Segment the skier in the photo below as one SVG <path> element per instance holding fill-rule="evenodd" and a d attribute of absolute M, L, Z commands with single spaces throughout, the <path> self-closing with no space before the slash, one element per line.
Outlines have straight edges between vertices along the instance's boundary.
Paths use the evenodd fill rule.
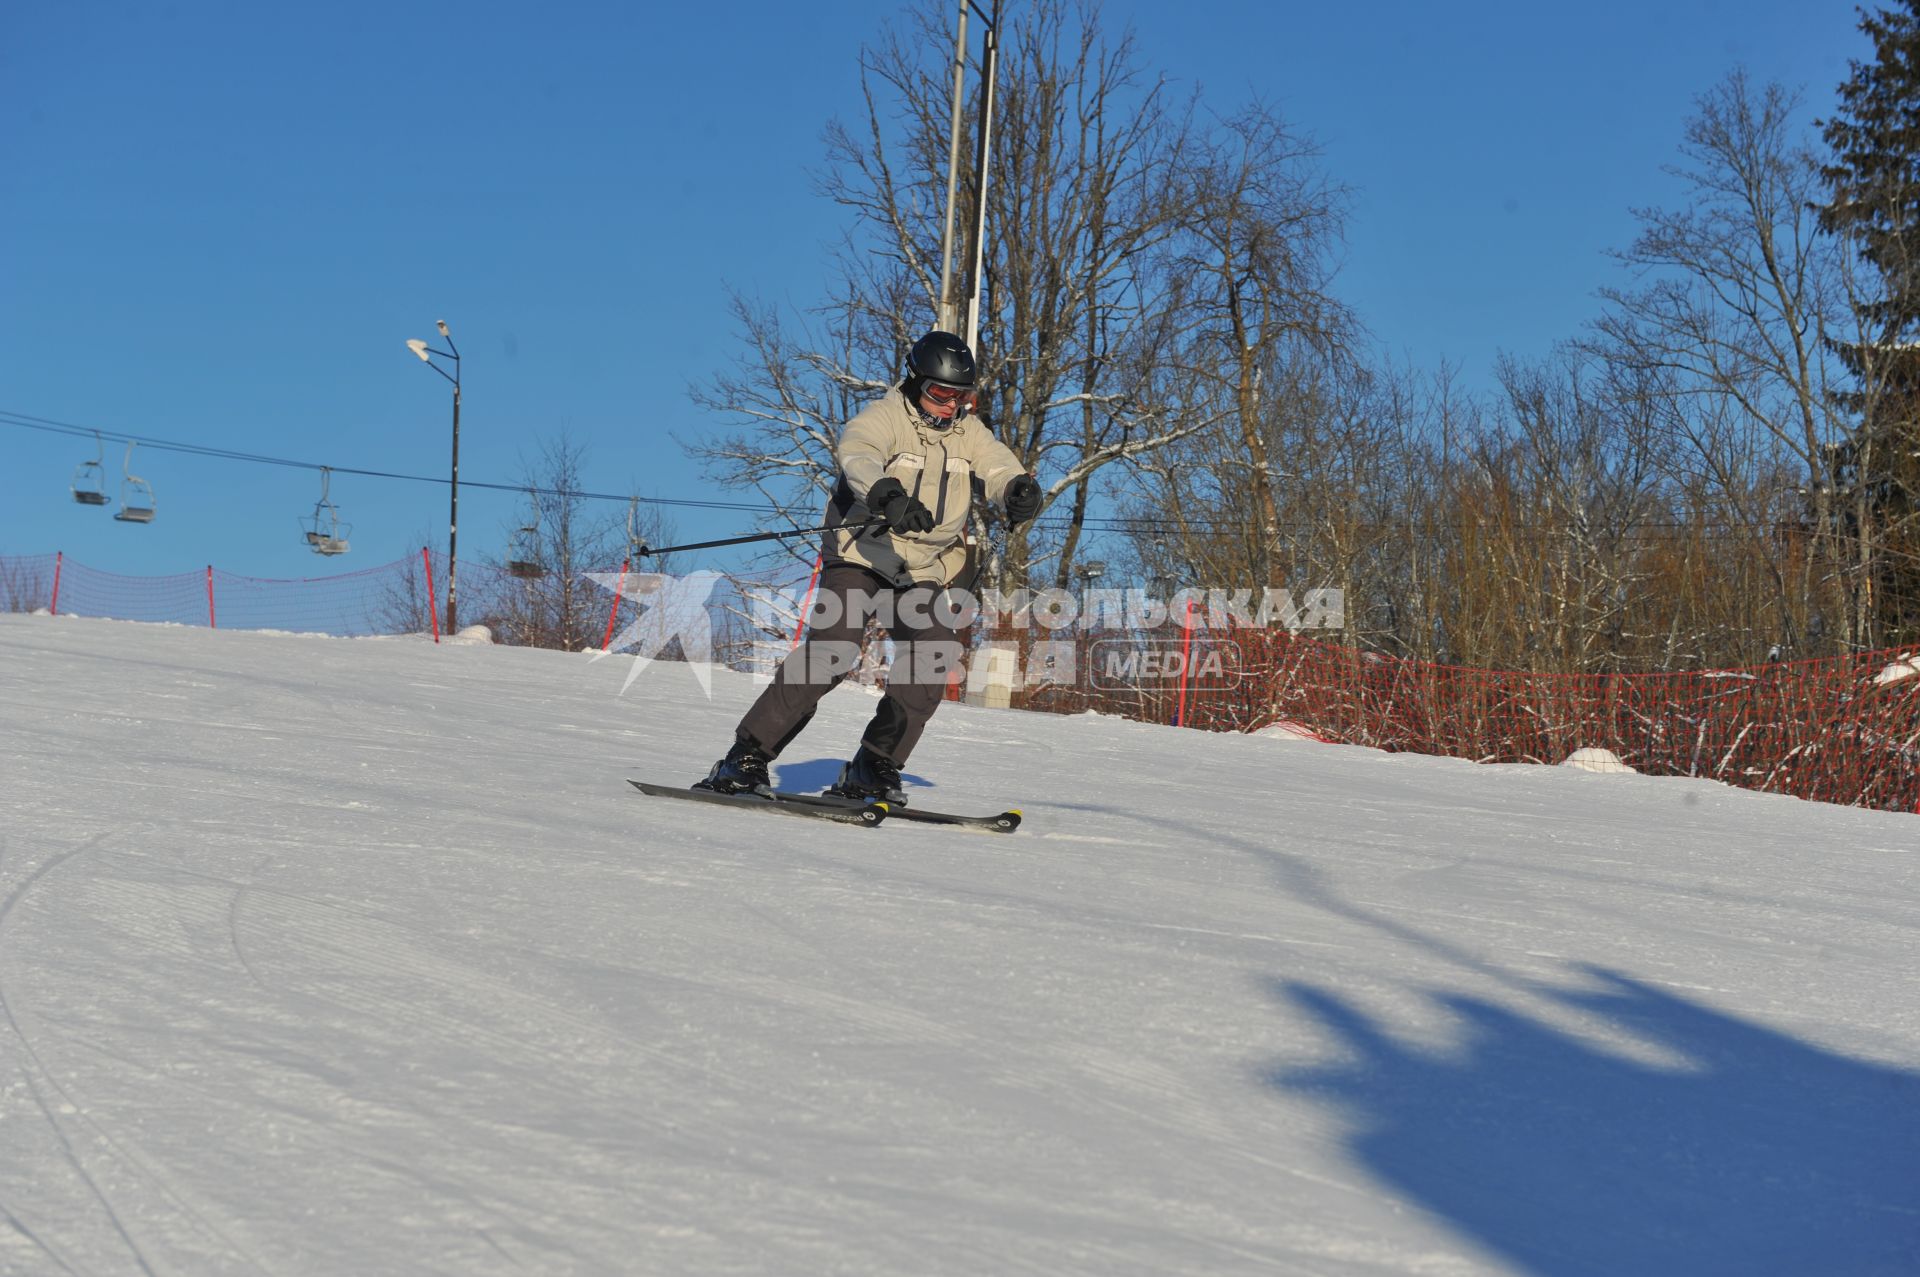
<path fill-rule="evenodd" d="M 836 453 L 840 474 L 828 507 L 822 566 L 806 641 L 787 658 L 736 728 L 735 743 L 696 787 L 727 794 L 772 790 L 767 767 L 809 722 L 821 697 L 853 670 L 869 620 L 877 620 L 896 643 L 885 695 L 829 794 L 905 805 L 899 774 L 938 705 L 962 651 L 955 626 L 957 602 L 945 593 L 967 558 L 963 537 L 975 481 L 1014 524 L 1028 521 L 1039 511 L 1042 490 L 1013 453 L 972 416 L 977 370 L 969 347 L 953 333 L 930 331 L 911 347 L 904 380 L 846 424 Z"/>

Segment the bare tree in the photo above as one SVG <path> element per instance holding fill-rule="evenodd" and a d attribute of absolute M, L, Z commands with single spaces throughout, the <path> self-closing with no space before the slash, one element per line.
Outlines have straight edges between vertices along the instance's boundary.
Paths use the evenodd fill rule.
<path fill-rule="evenodd" d="M 1038 553 L 1055 558 L 1055 580 L 1067 581 L 1096 475 L 1106 467 L 1159 449 L 1207 424 L 1176 415 L 1153 374 L 1168 335 L 1166 248 L 1178 228 L 1181 172 L 1194 144 L 1194 101 L 1173 102 L 1169 82 L 1146 72 L 1131 28 L 1107 35 L 1098 6 L 1043 0 L 1022 13 L 1011 40 L 996 142 L 1000 165 L 988 186 L 988 296 L 980 338 L 990 361 L 991 412 L 1004 440 L 1041 478 L 1049 508 L 1064 497 L 1072 502 L 1067 531 L 1053 545 L 1035 544 L 1033 526 L 1006 530 L 1003 583 L 1024 582 Z"/>
<path fill-rule="evenodd" d="M 1251 502 L 1250 570 L 1260 586 L 1279 583 L 1274 560 L 1282 538 L 1274 448 L 1286 446 L 1287 416 L 1317 416 L 1316 401 L 1350 353 L 1359 324 L 1331 292 L 1333 257 L 1343 222 L 1345 191 L 1322 174 L 1314 147 L 1265 107 L 1254 106 L 1227 121 L 1217 135 L 1204 139 L 1186 170 L 1170 267 L 1179 284 L 1180 364 L 1198 391 L 1195 412 L 1217 412 L 1228 420 Z"/>
<path fill-rule="evenodd" d="M 614 606 L 614 596 L 594 583 L 589 574 L 616 574 L 637 540 L 655 545 L 671 534 L 655 507 L 629 504 L 638 522 L 630 535 L 625 521 L 629 514 L 610 504 L 597 504 L 584 487 L 588 451 L 564 434 L 543 444 L 537 457 L 524 463 L 527 496 L 517 528 L 511 533 L 508 553 L 497 561 L 489 617 L 502 642 L 575 651 L 600 645 Z M 648 560 L 647 570 L 661 570 L 658 560 Z"/>
<path fill-rule="evenodd" d="M 1168 105 L 1166 83 L 1143 73 L 1132 33 L 1104 34 L 1097 6 L 1036 0 L 1008 30 L 987 203 L 986 287 L 977 353 L 982 372 L 981 412 L 1043 483 L 1049 505 L 1069 493 L 1082 519 L 1096 472 L 1205 427 L 1204 421 L 1174 418 L 1154 397 L 1151 365 L 1164 333 L 1165 262 L 1151 256 L 1174 232 L 1176 175 L 1189 143 L 1189 111 Z M 865 119 L 829 125 L 822 189 L 854 218 L 838 257 L 834 300 L 814 311 L 808 330 L 790 335 L 769 309 L 742 300 L 736 306 L 747 348 L 736 370 L 695 391 L 695 401 L 733 419 L 741 428 L 719 443 L 692 446 L 720 481 L 761 492 L 786 521 L 815 510 L 832 483 L 831 446 L 842 420 L 897 379 L 907 348 L 937 310 L 949 116 L 941 15 L 912 14 L 860 57 Z M 1008 531 L 1007 574 L 1023 579 L 1034 556 L 1031 527 Z M 1074 551 L 1072 532 L 1043 550 L 1064 563 Z M 979 175 L 967 173 L 963 202 L 979 203 Z"/>
<path fill-rule="evenodd" d="M 409 554 L 397 574 L 387 578 L 378 596 L 371 601 L 367 621 L 370 630 L 377 634 L 425 634 L 434 628 L 436 605 L 427 588 L 426 567 L 420 556 Z M 420 530 L 410 540 L 439 555 L 444 563 L 445 539 L 436 540 L 433 533 Z M 436 581 L 435 588 L 444 589 L 444 583 Z"/>
<path fill-rule="evenodd" d="M 750 489 L 767 503 L 770 512 L 759 520 L 761 530 L 817 526 L 837 473 L 833 451 L 842 424 L 891 385 L 884 372 L 872 379 L 847 371 L 855 367 L 893 368 L 899 361 L 883 362 L 873 355 L 850 280 L 841 279 L 848 299 L 823 309 L 824 323 L 790 335 L 773 308 L 736 294 L 731 304 L 744 349 L 733 369 L 690 391 L 693 402 L 739 424 L 738 429 L 714 442 L 681 439 L 682 449 L 706 462 L 709 474 L 729 487 Z M 810 563 L 818 541 L 806 537 L 774 542 L 773 555 Z"/>
<path fill-rule="evenodd" d="M 1842 486 L 1835 449 L 1850 431 L 1850 413 L 1838 392 L 1847 378 L 1836 352 L 1836 340 L 1850 335 L 1846 267 L 1839 243 L 1818 233 L 1819 167 L 1794 130 L 1797 100 L 1777 85 L 1754 86 L 1737 71 L 1699 99 L 1680 148 L 1686 164 L 1672 170 L 1689 184 L 1690 201 L 1679 210 L 1638 209 L 1642 232 L 1618 259 L 1642 281 L 1637 287 L 1602 290 L 1610 307 L 1587 344 L 1598 356 L 1661 390 L 1665 454 L 1679 463 L 1679 473 L 1709 480 L 1754 555 L 1770 559 L 1776 571 L 1775 620 L 1783 644 L 1805 650 L 1843 650 L 1864 640 L 1866 612 L 1853 589 L 1858 567 L 1836 505 Z M 1779 493 L 1752 487 L 1751 476 L 1791 466 L 1810 519 L 1814 551 L 1791 564 L 1778 556 Z M 1824 625 L 1824 643 L 1807 631 L 1814 622 Z"/>
<path fill-rule="evenodd" d="M 50 605 L 51 587 L 47 576 L 40 564 L 28 559 L 7 559 L 0 556 L 0 612 L 31 612 Z"/>
<path fill-rule="evenodd" d="M 1623 257 L 1637 285 L 1608 291 L 1609 310 L 1588 340 L 1538 363 L 1502 362 L 1496 396 L 1460 395 L 1445 370 L 1427 377 L 1355 366 L 1355 328 L 1336 304 L 1316 254 L 1338 238 L 1338 192 L 1315 185 L 1307 154 L 1274 122 L 1252 113 L 1193 147 L 1193 196 L 1181 201 L 1176 322 L 1153 369 L 1162 397 L 1226 422 L 1138 460 L 1124 506 L 1142 571 L 1195 583 L 1334 584 L 1346 594 L 1346 637 L 1367 647 L 1449 663 L 1571 672 L 1744 663 L 1859 643 L 1872 632 L 1870 559 L 1897 552 L 1890 502 L 1861 497 L 1871 439 L 1849 431 L 1882 347 L 1848 326 L 1854 292 L 1845 251 L 1814 233 L 1814 167 L 1791 126 L 1792 101 L 1778 90 L 1753 91 L 1738 74 L 1704 98 L 1685 135 L 1690 199 L 1680 211 L 1643 211 L 1643 234 Z"/>

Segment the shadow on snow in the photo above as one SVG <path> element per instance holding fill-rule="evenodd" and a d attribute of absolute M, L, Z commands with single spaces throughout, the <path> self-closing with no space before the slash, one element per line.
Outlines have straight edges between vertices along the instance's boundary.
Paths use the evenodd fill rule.
<path fill-rule="evenodd" d="M 1435 994 L 1464 1030 L 1461 1046 L 1438 1051 L 1411 1050 L 1338 996 L 1302 984 L 1275 981 L 1271 992 L 1291 1010 L 1306 1012 L 1338 1038 L 1345 1062 L 1267 1073 L 1268 1085 L 1334 1103 L 1352 1124 L 1351 1151 L 1373 1174 L 1523 1271 L 1552 1275 L 1920 1274 L 1920 1073 L 1849 1059 L 1611 972 L 1588 968 L 1595 991 L 1544 991 L 1544 995 L 1689 1061 L 1673 1068 L 1635 1062 L 1483 999 Z"/>
<path fill-rule="evenodd" d="M 776 763 L 773 770 L 776 787 L 785 790 L 802 792 L 822 790 L 837 782 L 846 760 L 837 758 L 816 758 L 802 761 Z M 902 782 L 905 787 L 932 787 L 932 782 L 912 773 L 902 773 Z"/>

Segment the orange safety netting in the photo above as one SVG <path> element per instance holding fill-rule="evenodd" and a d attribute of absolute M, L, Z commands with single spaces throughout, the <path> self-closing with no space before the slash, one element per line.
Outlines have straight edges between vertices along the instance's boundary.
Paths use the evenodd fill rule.
<path fill-rule="evenodd" d="M 1279 724 L 1322 740 L 1489 762 L 1562 763 L 1579 750 L 1608 750 L 1625 766 L 1648 774 L 1697 777 L 1814 800 L 1910 812 L 1920 809 L 1920 656 L 1894 650 L 1744 668 L 1657 674 L 1549 675 L 1456 667 L 1399 659 L 1272 630 L 1195 628 L 1182 658 L 1144 667 L 1148 677 L 1126 682 L 1111 653 L 1116 642 L 1125 656 L 1129 640 L 1076 637 L 1073 684 L 1040 682 L 1015 703 L 1055 712 L 1099 711 L 1214 730 L 1254 731 Z M 1155 640 L 1167 652 L 1182 645 L 1177 638 Z M 1042 647 L 1029 634 L 1011 640 Z"/>
<path fill-rule="evenodd" d="M 48 610 L 56 614 L 237 629 L 268 629 L 350 636 L 427 630 L 423 591 L 414 582 L 423 575 L 417 558 L 327 577 L 296 579 L 268 579 L 237 575 L 214 567 L 164 576 L 136 577 L 102 571 L 57 555 L 0 558 L 0 600 L 10 611 Z"/>

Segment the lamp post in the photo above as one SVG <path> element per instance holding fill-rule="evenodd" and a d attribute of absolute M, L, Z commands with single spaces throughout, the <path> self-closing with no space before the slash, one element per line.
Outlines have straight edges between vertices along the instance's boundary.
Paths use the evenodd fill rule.
<path fill-rule="evenodd" d="M 445 629 L 450 635 L 457 632 L 456 590 L 458 477 L 459 434 L 461 401 L 460 357 L 445 320 L 436 320 L 436 326 L 449 348 L 445 351 L 430 347 L 425 340 L 411 339 L 406 342 L 407 347 L 425 363 L 451 383 L 453 388 L 448 571 Z M 454 362 L 451 374 L 431 359 L 435 354 Z"/>

